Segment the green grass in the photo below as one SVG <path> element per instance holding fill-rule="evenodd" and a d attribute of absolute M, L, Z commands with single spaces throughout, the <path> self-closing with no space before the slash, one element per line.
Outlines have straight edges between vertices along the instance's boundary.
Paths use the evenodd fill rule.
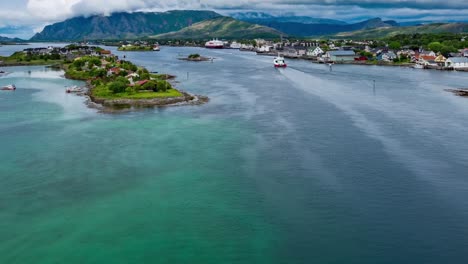
<path fill-rule="evenodd" d="M 92 91 L 92 95 L 100 99 L 149 99 L 162 98 L 179 97 L 184 95 L 174 88 L 167 90 L 167 92 L 157 92 L 143 91 L 136 93 L 131 94 L 126 92 L 114 94 L 108 89 L 106 85 L 102 85 L 95 87 Z"/>
<path fill-rule="evenodd" d="M 1 64 L 0 65 L 5 66 L 12 66 L 19 65 L 23 66 L 23 65 L 27 66 L 32 65 L 30 66 L 39 65 L 47 65 L 61 63 L 64 61 L 62 60 L 32 60 L 28 61 L 24 60 L 19 61 L 16 59 L 14 59 L 6 57 L 0 57 L 0 61 L 4 62 Z"/>
<path fill-rule="evenodd" d="M 153 49 L 152 47 L 148 46 L 133 46 L 129 47 L 119 47 L 118 50 L 121 51 L 152 51 Z"/>

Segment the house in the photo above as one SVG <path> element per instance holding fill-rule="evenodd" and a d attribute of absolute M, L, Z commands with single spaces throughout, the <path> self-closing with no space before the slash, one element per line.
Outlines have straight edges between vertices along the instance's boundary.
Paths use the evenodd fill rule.
<path fill-rule="evenodd" d="M 440 55 L 436 57 L 434 61 L 440 66 L 444 66 L 445 65 L 445 61 L 448 59 L 442 55 Z"/>
<path fill-rule="evenodd" d="M 272 46 L 266 45 L 262 45 L 261 47 L 257 48 L 257 52 L 261 53 L 265 53 L 270 52 L 273 48 Z"/>
<path fill-rule="evenodd" d="M 120 68 L 116 67 L 109 69 L 107 73 L 107 76 L 118 75 L 120 74 L 121 70 Z"/>
<path fill-rule="evenodd" d="M 297 47 L 295 47 L 296 52 L 298 56 L 305 56 L 307 53 L 307 49 L 305 47 L 299 46 Z"/>
<path fill-rule="evenodd" d="M 397 55 L 392 51 L 386 51 L 388 52 L 384 52 L 380 53 L 377 57 L 377 60 L 381 61 L 385 61 L 388 62 L 392 61 L 397 58 Z"/>
<path fill-rule="evenodd" d="M 107 50 L 100 50 L 99 52 L 101 56 L 108 57 L 112 55 L 111 51 Z"/>
<path fill-rule="evenodd" d="M 468 57 L 468 49 L 464 49 L 462 53 L 463 57 Z"/>
<path fill-rule="evenodd" d="M 435 64 L 437 67 L 437 64 L 435 62 L 436 56 L 423 55 L 419 55 L 418 58 L 419 65 L 420 64 L 424 65 L 428 65 Z"/>
<path fill-rule="evenodd" d="M 450 67 L 456 69 L 468 69 L 468 58 L 466 57 L 454 57 L 452 58 L 448 58 L 445 62 L 445 67 Z"/>
<path fill-rule="evenodd" d="M 285 47 L 282 53 L 284 55 L 282 56 L 291 57 L 298 57 L 298 53 L 296 49 L 294 48 L 289 47 Z"/>
<path fill-rule="evenodd" d="M 307 56 L 317 57 L 318 56 L 324 53 L 324 51 L 319 47 L 312 47 L 314 48 L 309 48 L 307 52 Z"/>
<path fill-rule="evenodd" d="M 339 50 L 335 51 L 329 51 L 323 56 L 330 61 L 336 62 L 341 61 L 354 61 L 354 59 L 356 55 L 354 51 L 350 50 Z"/>
<path fill-rule="evenodd" d="M 436 57 L 437 55 L 435 52 L 431 51 L 422 51 L 421 50 L 420 55 L 425 56 L 431 56 Z"/>

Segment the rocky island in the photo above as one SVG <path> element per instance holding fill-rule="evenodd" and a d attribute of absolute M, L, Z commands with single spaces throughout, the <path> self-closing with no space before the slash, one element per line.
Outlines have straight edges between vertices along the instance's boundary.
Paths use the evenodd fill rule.
<path fill-rule="evenodd" d="M 191 61 L 196 62 L 207 61 L 211 61 L 214 59 L 212 58 L 204 57 L 199 54 L 190 54 L 188 57 L 184 58 L 179 58 L 179 60 Z"/>

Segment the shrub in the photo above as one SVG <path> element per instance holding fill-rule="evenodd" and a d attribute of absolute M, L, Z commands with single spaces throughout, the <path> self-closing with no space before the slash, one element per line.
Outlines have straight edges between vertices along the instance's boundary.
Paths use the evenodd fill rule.
<path fill-rule="evenodd" d="M 188 58 L 191 59 L 199 58 L 200 56 L 200 54 L 190 54 Z"/>

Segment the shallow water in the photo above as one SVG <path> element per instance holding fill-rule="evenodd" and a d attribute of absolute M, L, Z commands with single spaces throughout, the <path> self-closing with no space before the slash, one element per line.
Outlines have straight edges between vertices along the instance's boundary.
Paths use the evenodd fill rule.
<path fill-rule="evenodd" d="M 207 105 L 161 108 L 114 115 L 103 114 L 86 107 L 81 97 L 65 94 L 63 87 L 81 83 L 63 79 L 62 73 L 38 67 L 7 68 L 10 74 L 0 78 L 0 85 L 15 83 L 19 89 L 14 92 L 0 92 L 0 256 L 0 263 L 465 263 L 468 259 L 468 201 L 466 197 L 468 190 L 468 142 L 464 138 L 468 132 L 468 100 L 443 91 L 447 88 L 468 88 L 468 74 L 383 67 L 335 65 L 330 73 L 327 66 L 289 60 L 290 68 L 277 70 L 272 67 L 272 58 L 237 51 L 163 47 L 161 52 L 116 53 L 153 71 L 178 75 L 178 87 L 191 93 L 207 95 L 211 100 Z M 213 63 L 177 61 L 177 57 L 197 53 L 216 58 Z"/>

